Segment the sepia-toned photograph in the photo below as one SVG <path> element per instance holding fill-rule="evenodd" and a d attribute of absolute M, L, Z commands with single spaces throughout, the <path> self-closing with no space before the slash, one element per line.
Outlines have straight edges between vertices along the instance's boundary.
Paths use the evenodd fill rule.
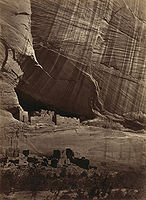
<path fill-rule="evenodd" d="M 0 200 L 146 200 L 146 0 L 0 0 Z"/>

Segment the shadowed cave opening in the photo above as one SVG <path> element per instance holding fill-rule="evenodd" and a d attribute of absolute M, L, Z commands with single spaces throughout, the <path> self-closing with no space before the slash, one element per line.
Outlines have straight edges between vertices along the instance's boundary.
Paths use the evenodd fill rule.
<path fill-rule="evenodd" d="M 28 112 L 28 121 L 31 122 L 31 117 L 35 115 L 32 114 L 37 111 L 39 112 L 42 110 L 51 111 L 55 112 L 54 113 L 52 120 L 55 124 L 56 126 L 57 124 L 57 120 L 56 115 L 58 115 L 62 117 L 75 118 L 80 120 L 80 123 L 88 120 L 96 118 L 92 116 L 85 116 L 74 113 L 65 112 L 59 108 L 57 108 L 52 105 L 46 105 L 40 101 L 35 100 L 34 98 L 27 94 L 26 94 L 17 88 L 15 88 L 15 91 L 17 95 L 19 102 L 24 111 Z M 142 130 L 144 129 L 144 125 L 132 120 L 126 120 L 119 122 L 124 127 L 135 131 Z M 19 108 L 16 108 L 15 111 L 11 112 L 14 118 L 18 120 L 20 119 L 20 117 Z M 22 121 L 25 122 L 24 117 L 23 117 Z M 97 125 L 99 124 L 95 125 L 93 126 L 99 126 Z M 112 124 L 111 125 L 112 127 Z"/>
<path fill-rule="evenodd" d="M 19 102 L 19 103 L 23 109 L 23 110 L 28 112 L 28 116 L 29 114 L 29 113 L 42 110 L 52 111 L 56 112 L 54 113 L 63 117 L 69 117 L 73 118 L 80 119 L 80 122 L 90 119 L 93 119 L 93 117 L 90 118 L 89 116 L 84 116 L 78 115 L 80 114 L 66 112 L 62 110 L 59 108 L 57 108 L 52 105 L 46 105 L 44 104 L 40 101 L 35 100 L 34 98 L 27 94 L 26 94 L 19 90 L 19 88 L 15 88 L 15 91 L 17 95 Z M 19 114 L 17 113 L 12 116 L 16 119 L 19 120 L 18 117 L 19 119 Z M 54 118 L 54 122 L 56 125 L 56 121 Z"/>

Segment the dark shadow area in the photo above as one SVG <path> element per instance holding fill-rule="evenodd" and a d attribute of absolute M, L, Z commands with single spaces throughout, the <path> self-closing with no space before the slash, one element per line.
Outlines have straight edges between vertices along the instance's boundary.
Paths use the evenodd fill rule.
<path fill-rule="evenodd" d="M 126 128 L 128 128 L 135 131 L 142 130 L 146 128 L 144 125 L 145 124 L 141 124 L 135 121 L 129 120 L 124 120 L 126 121 L 121 124 Z"/>
<path fill-rule="evenodd" d="M 59 108 L 57 108 L 52 105 L 46 105 L 44 104 L 40 101 L 38 101 L 31 97 L 30 95 L 26 94 L 19 90 L 18 86 L 16 89 L 15 87 L 15 91 L 18 97 L 19 102 L 22 108 L 26 111 L 30 112 L 30 113 L 34 111 L 40 111 L 41 109 L 46 110 L 53 111 L 56 113 L 54 114 L 59 114 L 61 116 L 65 117 L 69 117 L 74 118 L 74 117 L 78 119 L 78 118 L 82 120 L 80 121 L 91 119 L 93 119 L 93 117 L 83 116 L 77 115 L 79 114 L 73 113 L 65 112 Z M 53 119 L 53 120 L 56 125 L 56 122 L 55 115 Z"/>

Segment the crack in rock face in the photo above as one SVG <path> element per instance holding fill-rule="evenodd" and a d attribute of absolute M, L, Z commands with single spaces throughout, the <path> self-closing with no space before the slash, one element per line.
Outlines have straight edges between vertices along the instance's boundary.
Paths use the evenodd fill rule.
<path fill-rule="evenodd" d="M 1 69 L 6 63 L 11 65 L 12 60 L 7 60 L 7 51 L 6 47 L 13 52 L 13 59 L 17 63 L 19 70 L 23 72 L 23 76 L 19 77 L 18 70 L 10 70 L 6 72 L 1 72 L 3 79 L 14 80 L 12 74 L 18 75 L 19 81 L 17 87 L 13 80 L 10 87 L 15 88 L 22 107 L 29 111 L 31 109 L 50 108 L 67 115 L 79 117 L 84 120 L 96 117 L 97 113 L 115 115 L 116 114 L 124 117 L 126 113 L 135 113 L 143 118 L 146 111 L 146 97 L 145 93 L 146 89 L 145 78 L 146 78 L 145 67 L 145 36 L 146 29 L 144 8 L 146 3 L 134 0 L 121 0 L 103 1 L 99 0 L 93 1 L 90 0 L 86 1 L 73 0 L 62 2 L 47 0 L 42 1 L 32 0 L 25 0 L 23 4 L 15 0 L 11 3 L 7 1 L 0 1 L 0 5 L 2 9 L 1 18 L 1 30 L 0 36 L 3 42 L 1 46 L 3 52 L 1 56 Z"/>

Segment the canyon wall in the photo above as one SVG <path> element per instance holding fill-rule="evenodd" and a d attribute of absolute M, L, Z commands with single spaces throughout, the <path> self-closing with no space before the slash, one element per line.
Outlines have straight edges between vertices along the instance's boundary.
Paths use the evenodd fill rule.
<path fill-rule="evenodd" d="M 146 109 L 146 97 L 145 93 L 146 89 L 145 79 L 146 75 L 145 70 L 145 26 L 145 12 L 146 1 L 140 1 L 108 0 L 86 1 L 72 0 L 68 1 L 64 0 L 60 1 L 55 0 L 38 0 L 25 0 L 24 2 L 16 1 L 9 3 L 5 1 L 0 2 L 2 12 L 1 23 L 1 74 L 2 88 L 10 88 L 14 103 L 9 95 L 5 101 L 5 91 L 0 99 L 7 106 L 11 100 L 11 105 L 4 109 L 9 110 L 12 114 L 15 107 L 20 104 L 26 110 L 36 110 L 40 108 L 52 109 L 64 114 L 78 117 L 82 116 L 83 119 L 94 118 L 98 112 L 104 115 L 108 113 L 123 115 L 131 112 L 128 116 L 144 121 Z M 15 90 L 19 98 L 19 104 L 18 102 Z"/>
<path fill-rule="evenodd" d="M 34 48 L 39 62 L 46 72 L 46 79 L 41 83 L 42 85 L 36 83 L 34 87 L 33 82 L 35 75 L 30 75 L 25 64 L 24 70 L 27 72 L 30 83 L 33 87 L 28 87 L 27 92 L 30 90 L 30 94 L 35 92 L 37 99 L 53 106 L 57 106 L 64 111 L 86 116 L 89 117 L 94 113 L 93 109 L 101 112 L 104 110 L 121 115 L 128 112 L 145 112 L 145 52 L 145 28 L 144 3 L 140 1 L 125 1 L 119 0 L 107 1 L 109 0 L 101 1 L 57 1 L 38 1 L 32 0 L 32 31 Z M 38 93 L 38 84 L 40 88 L 41 99 Z M 23 91 L 27 91 L 24 85 Z M 47 91 L 47 95 L 42 95 Z"/>
<path fill-rule="evenodd" d="M 4 161 L 6 155 L 19 161 L 20 157 L 14 154 L 27 149 L 32 153 L 43 156 L 51 152 L 55 149 L 63 151 L 67 148 L 71 148 L 75 153 L 75 157 L 88 159 L 93 167 L 97 168 L 101 166 L 105 169 L 109 170 L 115 168 L 119 170 L 131 169 L 138 169 L 145 174 L 146 170 L 146 138 L 145 134 L 146 122 L 146 68 L 145 64 L 146 42 L 146 0 L 22 0 L 0 0 L 0 104 L 0 158 Z M 54 124 L 51 120 L 53 115 L 47 116 L 50 110 L 55 112 L 55 116 L 59 114 L 68 117 L 75 117 L 80 119 L 72 119 L 60 118 L 58 125 Z M 42 116 L 38 115 L 34 117 L 31 124 L 24 121 L 28 117 L 26 112 L 30 113 L 36 111 L 40 111 L 40 109 L 48 110 Z M 145 185 L 143 178 L 142 183 L 143 190 L 145 194 L 142 200 L 146 198 Z M 79 120 L 85 122 L 80 125 Z"/>
<path fill-rule="evenodd" d="M 135 123 L 138 128 L 143 129 L 146 121 L 146 87 L 145 80 L 146 76 L 145 65 L 145 50 L 146 42 L 145 38 L 146 28 L 145 20 L 146 20 L 145 12 L 146 2 L 138 0 L 95 0 L 85 0 L 87 1 L 77 0 L 24 0 L 23 2 L 16 0 L 10 2 L 7 0 L 0 0 L 1 15 L 0 18 L 0 47 L 1 51 L 0 58 L 0 108 L 1 134 L 11 146 L 11 138 L 13 137 L 17 139 L 18 133 L 22 133 L 22 130 L 25 124 L 15 119 L 18 112 L 30 111 L 42 109 L 53 110 L 60 114 L 79 118 L 82 120 L 91 119 L 101 115 L 103 118 L 109 116 L 115 121 L 120 121 L 122 124 L 129 123 L 130 129 Z"/>

